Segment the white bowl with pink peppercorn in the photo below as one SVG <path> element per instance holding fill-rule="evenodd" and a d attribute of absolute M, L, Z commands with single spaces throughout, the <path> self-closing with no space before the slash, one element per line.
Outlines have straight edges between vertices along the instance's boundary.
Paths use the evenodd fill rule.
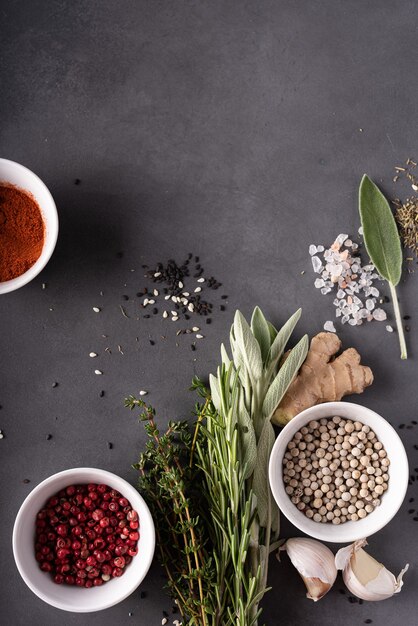
<path fill-rule="evenodd" d="M 384 527 L 394 516 L 402 504 L 407 490 L 409 475 L 407 455 L 401 440 L 392 426 L 382 417 L 368 408 L 350 402 L 331 402 L 317 405 L 305 410 L 293 418 L 283 429 L 276 440 L 270 457 L 269 476 L 272 493 L 281 511 L 293 525 L 308 535 L 323 541 L 341 543 L 352 542 L 370 536 Z"/>
<path fill-rule="evenodd" d="M 54 607 L 71 612 L 94 612 L 113 606 L 128 597 L 139 585 L 146 575 L 153 559 L 155 544 L 155 533 L 153 521 L 148 507 L 138 491 L 125 480 L 110 472 L 95 468 L 74 468 L 57 473 L 42 482 L 27 496 L 17 515 L 13 532 L 13 551 L 17 567 L 24 581 L 37 596 Z"/>

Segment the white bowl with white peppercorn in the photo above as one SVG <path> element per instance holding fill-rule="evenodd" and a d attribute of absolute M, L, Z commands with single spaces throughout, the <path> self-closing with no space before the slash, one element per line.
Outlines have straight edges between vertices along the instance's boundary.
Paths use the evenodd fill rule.
<path fill-rule="evenodd" d="M 401 506 L 408 486 L 409 474 L 406 452 L 398 434 L 386 420 L 373 411 L 360 405 L 346 402 L 331 402 L 317 405 L 302 412 L 291 420 L 283 429 L 276 440 L 270 457 L 269 476 L 272 493 L 281 511 L 293 525 L 308 535 L 324 541 L 340 543 L 351 542 L 371 535 L 383 528 L 392 518 Z"/>

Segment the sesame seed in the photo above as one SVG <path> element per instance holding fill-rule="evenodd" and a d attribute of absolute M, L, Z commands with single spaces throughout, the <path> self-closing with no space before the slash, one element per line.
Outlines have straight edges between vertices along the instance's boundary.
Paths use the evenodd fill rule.
<path fill-rule="evenodd" d="M 155 272 L 154 275 L 155 278 L 159 278 L 157 277 L 161 276 L 161 272 Z"/>
<path fill-rule="evenodd" d="M 200 334 L 196 334 L 196 338 L 199 339 L 205 338 L 204 337 L 204 336 Z"/>
<path fill-rule="evenodd" d="M 198 283 L 202 283 L 205 282 L 205 278 L 202 277 L 198 279 L 197 280 Z"/>
<path fill-rule="evenodd" d="M 103 372 L 97 369 L 93 372 L 97 375 L 102 375 L 103 373 Z"/>
<path fill-rule="evenodd" d="M 191 294 L 188 292 L 183 292 L 183 294 L 182 295 L 186 297 L 187 297 Z"/>
<path fill-rule="evenodd" d="M 89 357 L 94 358 L 98 356 L 97 353 L 93 352 L 90 352 L 89 355 Z"/>
<path fill-rule="evenodd" d="M 193 303 L 189 303 L 188 307 L 187 307 L 190 312 L 193 312 L 194 311 L 194 307 Z"/>
<path fill-rule="evenodd" d="M 200 328 L 196 326 L 195 325 L 192 329 L 193 332 L 199 332 Z"/>
<path fill-rule="evenodd" d="M 101 309 L 98 307 L 93 307 L 93 311 L 96 313 L 99 313 Z"/>
<path fill-rule="evenodd" d="M 198 293 L 202 291 L 201 287 L 198 287 L 193 290 L 195 291 L 193 292 Z"/>
<path fill-rule="evenodd" d="M 159 295 L 159 291 L 156 289 L 153 290 L 153 295 L 156 296 L 158 296 Z"/>
<path fill-rule="evenodd" d="M 141 390 L 139 393 L 140 396 L 144 396 L 147 395 L 148 392 L 144 390 Z"/>
<path fill-rule="evenodd" d="M 184 287 L 183 282 L 179 281 L 178 284 L 179 289 L 182 289 Z"/>
<path fill-rule="evenodd" d="M 163 319 L 164 318 L 166 319 L 168 316 L 168 312 L 165 310 L 163 313 L 162 317 L 163 315 Z"/>

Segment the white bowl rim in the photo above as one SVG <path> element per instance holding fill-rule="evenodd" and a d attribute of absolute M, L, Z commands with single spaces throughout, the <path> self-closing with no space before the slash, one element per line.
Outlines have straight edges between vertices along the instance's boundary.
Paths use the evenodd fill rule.
<path fill-rule="evenodd" d="M 44 221 L 48 220 L 48 223 L 51 227 L 40 255 L 36 262 L 24 273 L 11 280 L 0 282 L 0 295 L 14 291 L 22 287 L 31 281 L 42 271 L 49 261 L 54 251 L 58 237 L 59 227 L 58 213 L 54 199 L 49 189 L 39 176 L 27 167 L 15 161 L 4 158 L 0 158 L 0 167 L 4 164 L 9 167 L 19 170 L 26 176 L 36 181 L 42 188 L 48 198 L 50 205 L 51 214 L 47 218 L 41 206 L 40 207 Z M 30 191 L 21 185 L 17 187 L 25 191 Z M 0 181 L 1 183 L 6 181 Z"/>
<path fill-rule="evenodd" d="M 356 403 L 340 401 L 321 403 L 304 410 L 289 421 L 276 438 L 269 460 L 269 480 L 271 491 L 280 510 L 293 525 L 307 535 L 323 541 L 334 543 L 349 543 L 371 535 L 377 532 L 387 525 L 396 514 L 401 506 L 407 491 L 409 479 L 409 467 L 407 455 L 403 444 L 398 434 L 388 421 L 372 409 Z M 347 522 L 341 525 L 323 524 L 315 522 L 305 517 L 290 500 L 284 489 L 281 477 L 281 458 L 279 459 L 279 449 L 283 441 L 289 442 L 291 436 L 312 419 L 322 419 L 314 414 L 326 408 L 327 415 L 321 417 L 331 417 L 338 414 L 347 407 L 355 411 L 361 410 L 364 415 L 358 417 L 358 421 L 367 423 L 364 413 L 375 419 L 390 433 L 391 441 L 397 446 L 399 456 L 396 457 L 396 463 L 401 469 L 403 484 L 397 484 L 394 494 L 391 512 L 381 522 L 370 525 L 372 513 L 365 518 L 356 522 Z M 344 531 L 348 524 L 353 524 L 353 532 L 348 536 Z M 363 532 L 367 525 L 367 533 Z M 277 470 L 279 465 L 279 477 Z"/>
<path fill-rule="evenodd" d="M 106 609 L 121 602 L 134 592 L 144 579 L 147 574 L 153 560 L 155 548 L 155 529 L 153 520 L 147 504 L 139 492 L 128 482 L 116 474 L 100 468 L 86 467 L 78 467 L 60 471 L 50 476 L 39 483 L 27 496 L 20 507 L 15 520 L 12 537 L 13 554 L 17 568 L 22 578 L 31 591 L 46 603 L 59 609 L 75 613 L 89 613 Z M 145 516 L 149 525 L 150 535 L 147 539 L 152 545 L 149 556 L 139 577 L 129 586 L 123 594 L 118 595 L 117 599 L 111 599 L 98 605 L 93 604 L 87 608 L 69 607 L 54 600 L 40 590 L 31 578 L 27 576 L 18 554 L 17 543 L 17 535 L 22 518 L 25 513 L 26 505 L 46 486 L 54 482 L 58 478 L 64 477 L 72 478 L 84 472 L 96 473 L 106 484 L 106 479 L 117 480 L 123 484 L 123 495 L 131 501 L 136 497 L 143 507 L 141 511 L 141 520 Z"/>

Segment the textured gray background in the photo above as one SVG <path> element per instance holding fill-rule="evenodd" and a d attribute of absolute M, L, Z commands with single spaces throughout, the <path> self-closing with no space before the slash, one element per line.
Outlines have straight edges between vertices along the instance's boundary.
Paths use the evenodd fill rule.
<path fill-rule="evenodd" d="M 107 612 L 85 616 L 62 613 L 39 601 L 20 579 L 11 554 L 12 525 L 19 506 L 34 485 L 56 471 L 78 465 L 100 466 L 136 482 L 131 466 L 145 442 L 142 427 L 123 407 L 123 397 L 145 387 L 163 422 L 169 417 L 188 416 L 193 402 L 187 388 L 194 372 L 205 375 L 216 366 L 219 343 L 226 339 L 235 307 L 248 314 L 256 303 L 279 325 L 301 304 L 305 312 L 297 332 L 314 334 L 333 313 L 332 302 L 315 291 L 307 250 L 310 242 L 330 243 L 339 232 L 357 233 L 358 224 L 356 195 L 360 177 L 366 170 L 390 194 L 408 195 L 410 187 L 392 185 L 393 166 L 418 153 L 417 95 L 417 4 L 413 1 L 246 1 L 211 2 L 7 0 L 1 6 L 0 154 L 32 168 L 49 186 L 58 204 L 61 229 L 56 253 L 40 277 L 19 291 L 0 298 L 1 407 L 0 426 L 6 434 L 1 446 L 1 622 L 13 625 L 133 624 L 158 625 L 171 603 L 162 590 L 163 578 L 156 562 L 142 586 L 148 597 L 141 599 L 138 592 Z M 371 618 L 374 624 L 416 624 L 416 524 L 406 502 L 394 521 L 370 541 L 370 550 L 397 573 L 407 560 L 411 564 L 402 593 L 385 603 L 351 604 L 339 592 L 341 582 L 317 605 L 305 599 L 303 584 L 285 556 L 281 564 L 272 558 L 270 581 L 274 588 L 264 602 L 266 624 L 352 626 Z M 195 354 L 183 338 L 176 347 L 171 326 L 166 341 L 157 339 L 166 328 L 161 320 L 137 320 L 138 300 L 134 294 L 144 285 L 141 263 L 174 257 L 180 260 L 189 249 L 199 255 L 207 272 L 220 278 L 229 297 L 227 312 L 217 312 Z M 389 335 L 382 324 L 340 329 L 344 344 L 358 347 L 377 380 L 360 400 L 398 425 L 416 418 L 417 388 L 416 275 L 409 275 L 399 289 L 403 312 L 411 314 L 408 362 L 400 362 L 396 334 Z M 413 468 L 417 463 L 418 428 L 400 430 Z M 130 319 L 121 316 L 119 304 L 126 304 Z M 94 363 L 87 355 L 92 349 L 101 355 Z M 416 482 L 407 495 L 418 499 Z M 102 378 L 92 374 L 95 365 L 104 371 Z M 296 532 L 284 523 L 283 536 Z M 155 347 L 148 344 L 149 333 L 157 338 Z M 92 313 L 92 306 L 103 307 L 99 315 Z"/>

